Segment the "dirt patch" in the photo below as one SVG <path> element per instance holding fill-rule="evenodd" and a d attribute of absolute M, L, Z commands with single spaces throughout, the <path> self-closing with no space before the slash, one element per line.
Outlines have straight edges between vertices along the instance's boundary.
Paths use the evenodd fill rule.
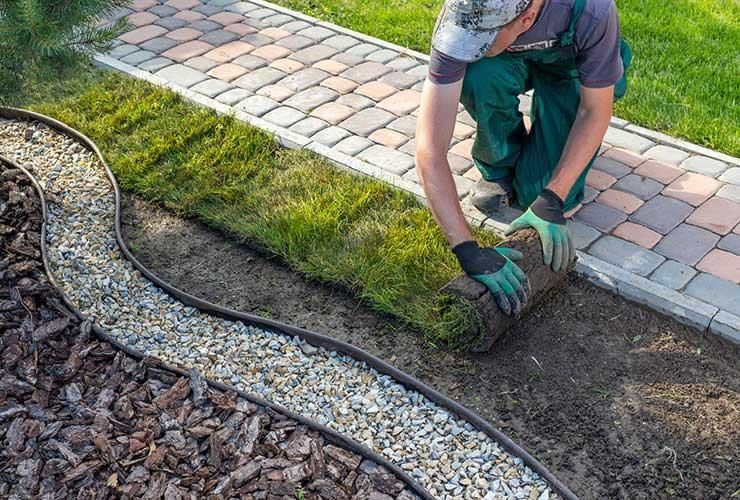
<path fill-rule="evenodd" d="M 252 312 L 342 339 L 375 353 L 478 412 L 519 442 L 583 498 L 666 499 L 728 499 L 740 489 L 740 351 L 594 287 L 575 277 L 550 302 L 536 309 L 498 343 L 493 353 L 478 355 L 438 351 L 421 342 L 417 333 L 372 311 L 341 291 L 306 281 L 279 264 L 198 223 L 186 221 L 130 197 L 124 197 L 123 229 L 142 263 L 175 286 L 229 307 Z"/>

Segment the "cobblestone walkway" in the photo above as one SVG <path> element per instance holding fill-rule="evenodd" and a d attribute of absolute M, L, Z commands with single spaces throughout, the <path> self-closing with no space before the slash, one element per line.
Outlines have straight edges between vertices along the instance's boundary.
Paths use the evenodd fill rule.
<path fill-rule="evenodd" d="M 421 87 L 427 71 L 426 56 L 265 2 L 244 2 L 233 0 L 136 0 L 130 9 L 121 10 L 115 17 L 127 16 L 135 28 L 121 36 L 114 49 L 97 61 L 181 91 L 191 98 L 222 111 L 230 110 L 252 123 L 272 131 L 290 145 L 312 149 L 342 165 L 388 181 L 423 197 L 414 166 L 414 132 Z M 589 178 L 585 203 L 569 215 L 581 258 L 580 271 L 598 283 L 692 324 L 740 343 L 740 160 L 614 119 Z M 480 176 L 470 160 L 476 124 L 461 107 L 448 157 L 461 200 L 472 221 L 499 229 L 515 215 L 513 211 L 501 220 L 487 219 L 467 203 L 466 195 Z M 521 109 L 526 115 L 530 97 L 521 96 Z"/>

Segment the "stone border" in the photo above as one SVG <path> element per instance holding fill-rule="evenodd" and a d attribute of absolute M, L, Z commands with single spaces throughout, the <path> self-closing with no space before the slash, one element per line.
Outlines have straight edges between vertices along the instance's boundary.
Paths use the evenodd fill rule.
<path fill-rule="evenodd" d="M 733 343 L 740 343 L 740 318 L 727 312 L 637 275 L 624 270 L 581 251 L 576 251 L 579 261 L 575 270 L 590 281 L 629 300 L 642 303 L 659 312 L 671 316 L 680 322 L 699 329 L 706 333 L 713 333 Z M 426 199 L 421 186 L 358 159 L 339 152 L 289 130 L 248 114 L 216 100 L 197 93 L 153 74 L 104 55 L 95 55 L 94 60 L 98 65 L 110 68 L 175 92 L 194 104 L 214 110 L 220 114 L 233 116 L 241 121 L 273 134 L 282 146 L 292 149 L 302 148 L 310 150 L 328 159 L 343 170 L 364 175 L 387 182 L 414 195 L 422 203 L 426 204 Z M 469 212 L 467 216 L 479 226 L 483 225 L 499 232 L 506 231 L 508 223 L 492 219 L 482 220 L 478 214 Z M 260 0 L 254 3 L 273 5 Z M 303 19 L 313 19 L 300 14 Z M 292 10 L 284 9 L 293 16 Z M 655 138 L 660 133 L 653 132 Z M 740 159 L 735 161 L 740 166 Z"/>

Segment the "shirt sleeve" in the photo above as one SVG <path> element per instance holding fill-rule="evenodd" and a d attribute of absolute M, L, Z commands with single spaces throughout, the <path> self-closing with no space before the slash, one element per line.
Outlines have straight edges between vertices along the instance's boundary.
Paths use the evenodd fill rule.
<path fill-rule="evenodd" d="M 433 48 L 430 55 L 430 60 L 429 64 L 428 77 L 433 83 L 440 84 L 447 84 L 456 82 L 460 80 L 464 77 L 466 68 L 468 63 L 456 59 L 448 56 L 440 52 Z"/>
<path fill-rule="evenodd" d="M 621 79 L 623 72 L 623 67 L 620 54 L 620 45 L 621 39 L 617 11 L 614 2 L 610 1 L 607 11 L 598 19 L 583 17 L 579 23 L 584 26 L 583 31 L 577 30 L 576 41 L 579 49 L 576 61 L 580 82 L 584 87 L 593 88 L 604 88 L 615 84 Z"/>

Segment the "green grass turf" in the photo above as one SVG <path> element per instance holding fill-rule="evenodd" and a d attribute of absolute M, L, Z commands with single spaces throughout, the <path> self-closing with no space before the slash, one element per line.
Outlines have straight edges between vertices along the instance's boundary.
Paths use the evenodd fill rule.
<path fill-rule="evenodd" d="M 85 133 L 99 145 L 123 189 L 258 246 L 279 257 L 292 268 L 310 278 L 345 287 L 374 309 L 394 316 L 419 331 L 434 345 L 459 346 L 459 334 L 480 320 L 471 305 L 437 294 L 437 289 L 461 272 L 430 212 L 411 195 L 379 181 L 344 172 L 310 152 L 280 149 L 271 136 L 236 120 L 187 103 L 177 95 L 116 73 L 94 69 L 80 73 L 73 81 L 40 84 L 27 88 L 27 95 L 15 99 L 16 103 L 56 118 Z M 479 241 L 492 244 L 497 240 L 492 233 L 478 232 Z"/>
<path fill-rule="evenodd" d="M 630 73 L 630 86 L 627 96 L 616 105 L 616 115 L 639 125 L 668 133 L 735 156 L 740 156 L 740 30 L 740 0 L 616 0 L 620 16 L 623 35 L 632 46 L 634 58 Z M 432 29 L 443 0 L 274 0 L 279 4 L 409 48 L 428 53 Z"/>

